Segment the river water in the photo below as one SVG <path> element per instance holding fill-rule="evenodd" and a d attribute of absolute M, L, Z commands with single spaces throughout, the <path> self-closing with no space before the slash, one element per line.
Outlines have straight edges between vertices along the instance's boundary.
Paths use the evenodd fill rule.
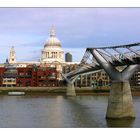
<path fill-rule="evenodd" d="M 41 128 L 39 127 L 48 128 L 57 128 L 62 127 L 60 128 L 75 127 L 97 128 L 100 127 L 140 127 L 140 97 L 133 97 L 134 104 L 136 112 L 137 115 L 135 120 L 113 120 L 107 121 L 105 118 L 106 111 L 108 99 L 108 96 L 78 96 L 74 98 L 69 98 L 61 96 L 39 96 L 35 95 L 15 96 L 1 95 L 0 98 L 0 126 L 1 128 L 6 127 L 13 127 L 20 128 L 18 127 L 27 128 Z"/>

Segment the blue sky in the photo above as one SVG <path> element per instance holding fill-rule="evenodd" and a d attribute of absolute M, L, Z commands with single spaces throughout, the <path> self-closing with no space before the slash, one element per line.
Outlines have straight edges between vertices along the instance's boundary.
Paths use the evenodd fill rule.
<path fill-rule="evenodd" d="M 49 36 L 51 26 L 55 24 L 56 30 L 56 35 L 62 43 L 62 46 L 65 52 L 71 52 L 73 55 L 73 61 L 80 61 L 82 57 L 86 47 L 108 46 L 112 45 L 132 43 L 136 42 L 140 42 L 140 8 L 0 8 L 0 62 L 3 63 L 8 56 L 9 58 L 9 53 L 11 46 L 15 46 L 17 58 L 18 61 L 34 61 L 38 60 L 41 56 L 41 51 L 43 48 L 45 42 Z"/>

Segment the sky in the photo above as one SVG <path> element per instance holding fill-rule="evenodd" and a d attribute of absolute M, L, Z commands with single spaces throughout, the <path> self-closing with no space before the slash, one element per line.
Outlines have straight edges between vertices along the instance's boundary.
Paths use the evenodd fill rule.
<path fill-rule="evenodd" d="M 4 63 L 7 57 L 9 59 L 9 52 L 11 47 L 14 46 L 16 51 L 17 61 L 38 61 L 41 57 L 41 52 L 44 47 L 44 45 L 47 40 L 49 36 L 52 25 L 54 25 L 56 29 L 56 37 L 60 40 L 65 53 L 70 52 L 73 56 L 73 61 L 80 61 L 87 47 L 93 47 L 106 46 L 127 44 L 131 43 L 140 42 L 140 8 L 0 8 L 0 63 Z"/>

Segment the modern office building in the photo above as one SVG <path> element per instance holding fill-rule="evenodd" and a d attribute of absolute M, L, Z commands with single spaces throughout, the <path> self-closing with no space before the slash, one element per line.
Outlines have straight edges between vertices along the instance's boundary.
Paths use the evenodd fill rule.
<path fill-rule="evenodd" d="M 72 62 L 72 54 L 70 54 L 69 52 L 65 54 L 65 62 Z"/>

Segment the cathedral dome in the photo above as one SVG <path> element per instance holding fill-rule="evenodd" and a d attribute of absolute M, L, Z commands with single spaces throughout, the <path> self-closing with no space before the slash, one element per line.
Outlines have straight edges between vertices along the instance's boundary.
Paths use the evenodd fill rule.
<path fill-rule="evenodd" d="M 52 63 L 56 62 L 63 63 L 64 61 L 64 52 L 62 46 L 61 48 L 61 43 L 57 37 L 55 35 L 55 30 L 53 26 L 51 29 L 50 36 L 46 42 L 44 46 L 44 49 L 42 51 L 42 55 L 41 62 L 44 63 Z"/>
<path fill-rule="evenodd" d="M 52 27 L 50 34 L 50 36 L 46 42 L 44 46 L 45 47 L 61 47 L 61 43 L 57 37 L 55 35 L 55 29 Z"/>

